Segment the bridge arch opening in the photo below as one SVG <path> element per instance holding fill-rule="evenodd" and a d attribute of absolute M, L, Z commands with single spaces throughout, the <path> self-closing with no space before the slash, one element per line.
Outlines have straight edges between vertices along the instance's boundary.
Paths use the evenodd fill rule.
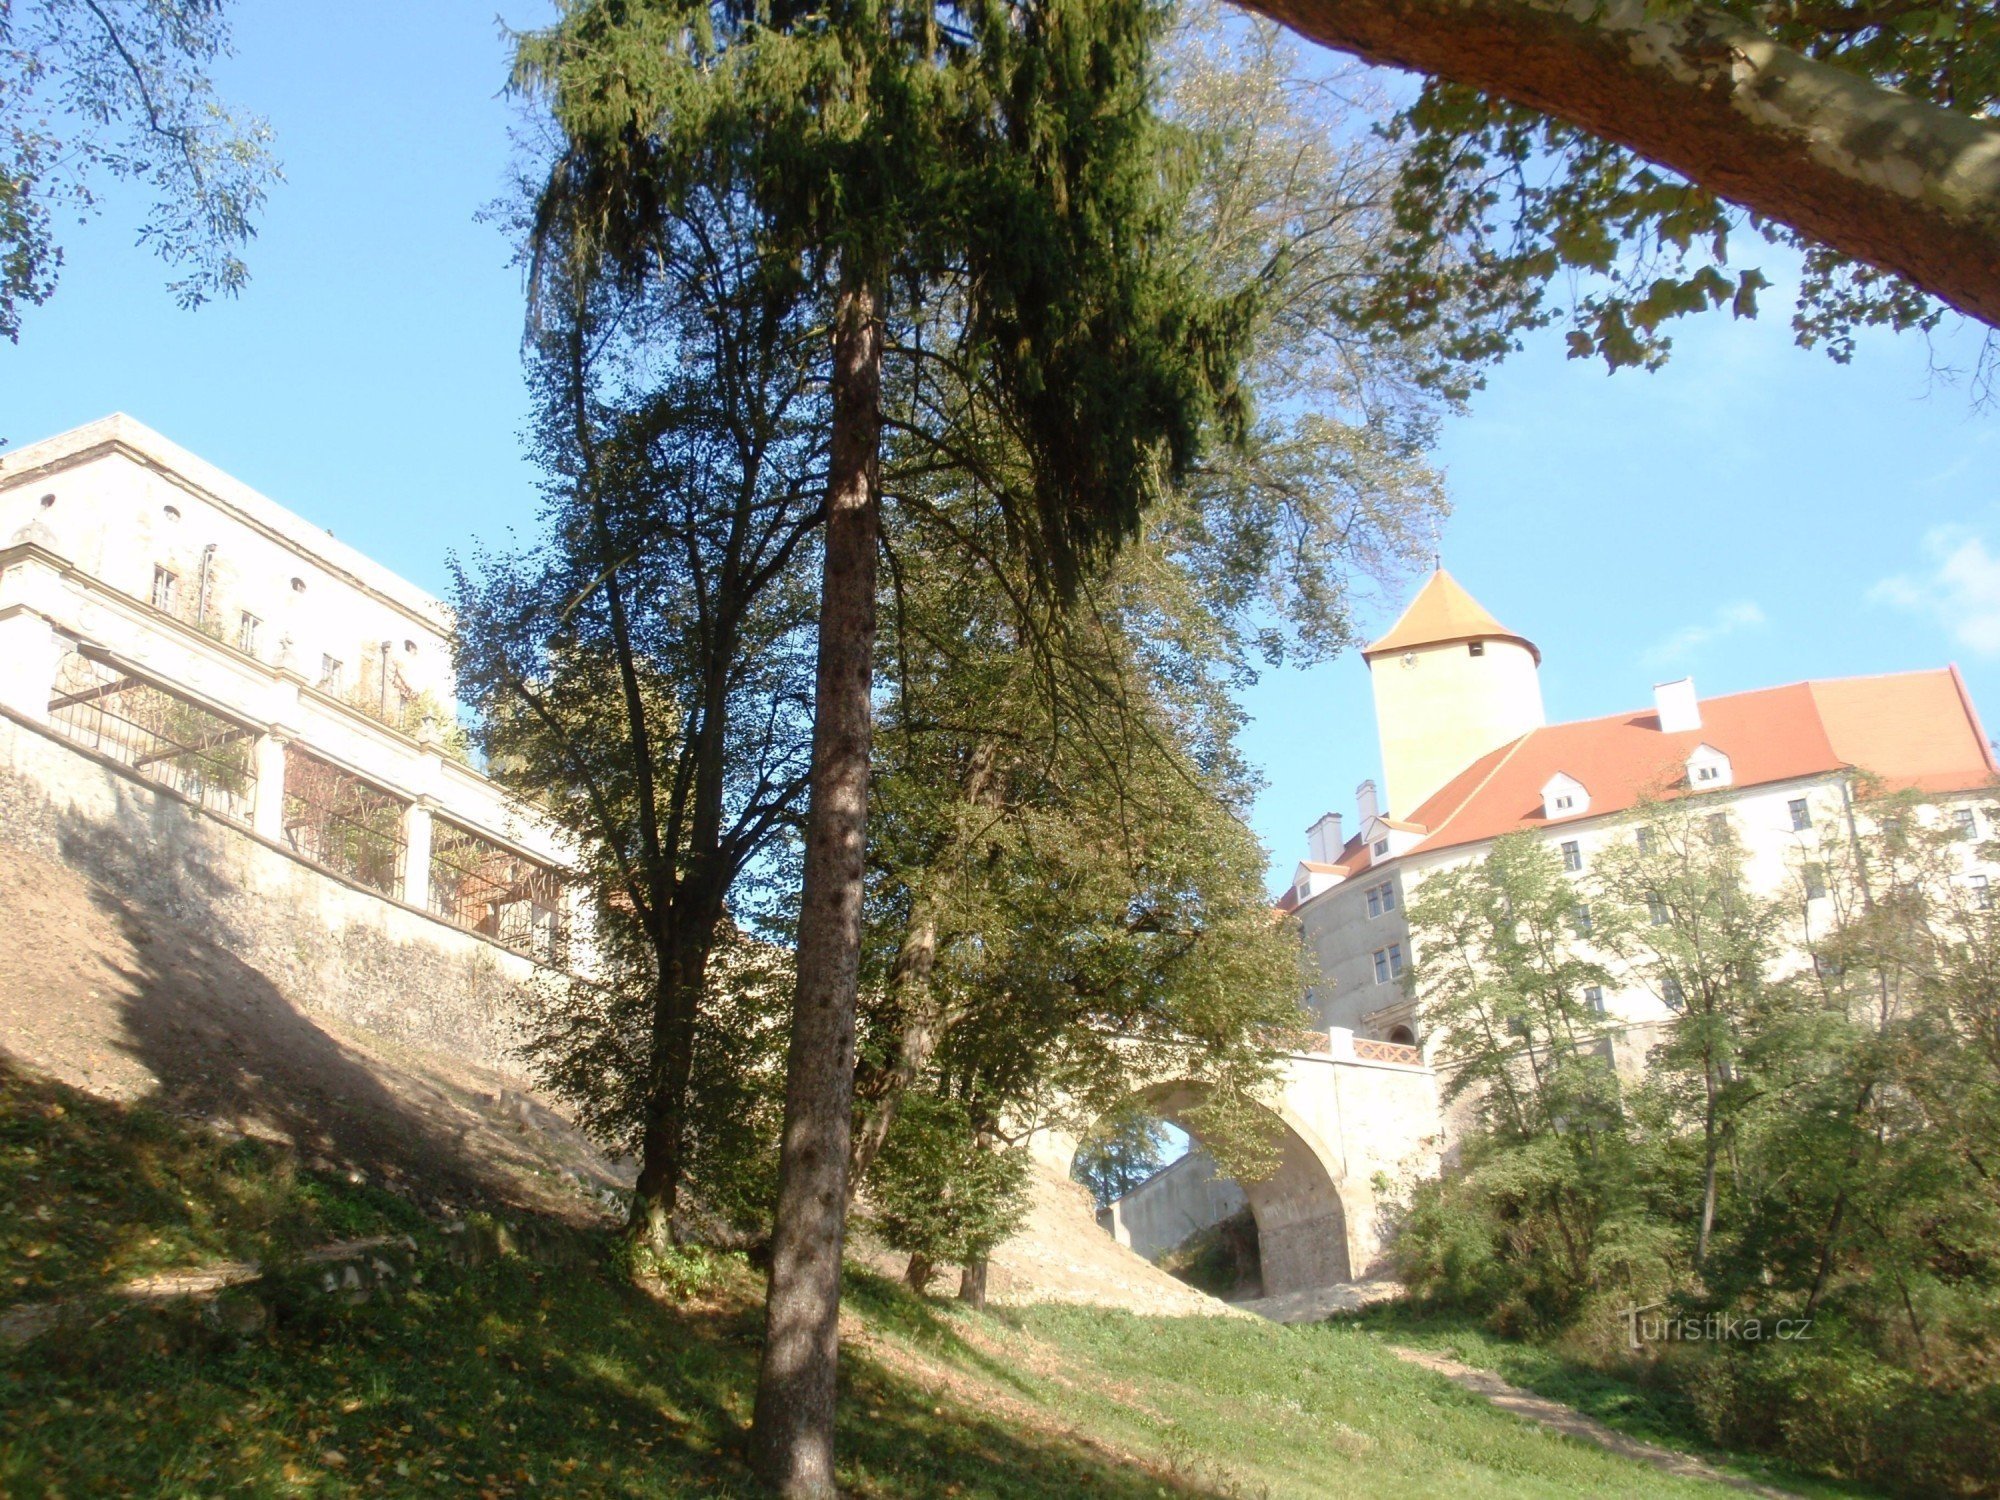
<path fill-rule="evenodd" d="M 1201 1148 L 1200 1106 L 1206 1094 L 1199 1084 L 1177 1082 L 1158 1085 L 1133 1095 L 1106 1119 L 1164 1122 L 1187 1150 L 1105 1203 L 1102 1183 L 1089 1184 L 1100 1193 L 1099 1225 L 1146 1258 L 1157 1261 L 1195 1235 L 1221 1224 L 1245 1207 L 1254 1226 L 1262 1295 L 1271 1297 L 1351 1280 L 1348 1216 L 1342 1196 L 1339 1165 L 1309 1130 L 1281 1109 L 1266 1106 L 1274 1131 L 1275 1160 L 1268 1171 L 1255 1179 L 1226 1177 Z M 1068 1164 L 1072 1175 L 1086 1182 L 1073 1147 Z"/>

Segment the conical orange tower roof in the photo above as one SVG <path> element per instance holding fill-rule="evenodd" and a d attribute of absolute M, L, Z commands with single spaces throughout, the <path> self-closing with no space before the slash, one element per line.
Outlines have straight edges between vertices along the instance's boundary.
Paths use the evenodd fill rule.
<path fill-rule="evenodd" d="M 1528 649 L 1539 666 L 1541 658 L 1537 646 L 1525 637 L 1506 629 L 1439 565 L 1390 631 L 1363 650 L 1364 659 L 1415 648 L 1464 641 L 1495 639 L 1511 641 Z"/>

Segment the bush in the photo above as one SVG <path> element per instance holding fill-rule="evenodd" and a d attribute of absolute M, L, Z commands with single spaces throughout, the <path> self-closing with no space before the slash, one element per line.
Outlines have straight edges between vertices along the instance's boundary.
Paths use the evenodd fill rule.
<path fill-rule="evenodd" d="M 1024 1151 L 992 1148 L 983 1142 L 963 1106 L 955 1100 L 922 1093 L 906 1095 L 888 1137 L 868 1176 L 873 1224 L 892 1248 L 928 1262 L 969 1263 L 983 1258 L 1019 1224 L 1025 1212 L 1028 1164 Z"/>

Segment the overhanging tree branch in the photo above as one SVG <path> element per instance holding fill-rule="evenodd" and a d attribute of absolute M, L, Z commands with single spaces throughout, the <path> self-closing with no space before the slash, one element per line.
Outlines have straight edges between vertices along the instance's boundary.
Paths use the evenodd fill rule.
<path fill-rule="evenodd" d="M 1967 316 L 2000 328 L 2000 122 L 1944 109 L 1790 49 L 1732 16 L 1704 6 L 1664 8 L 1641 0 L 1240 0 L 1244 4 L 1318 42 L 1372 62 L 1441 77 L 1552 115 L 1621 145 L 1768 219 L 1781 222 L 1857 261 L 1895 273 Z"/>

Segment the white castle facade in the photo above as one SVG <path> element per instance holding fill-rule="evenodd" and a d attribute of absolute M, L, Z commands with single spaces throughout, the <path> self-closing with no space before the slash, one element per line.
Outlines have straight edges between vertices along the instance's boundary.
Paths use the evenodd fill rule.
<path fill-rule="evenodd" d="M 39 766 L 50 739 L 356 891 L 476 937 L 537 967 L 568 967 L 573 900 L 560 873 L 570 863 L 557 832 L 458 756 L 448 612 L 436 599 L 131 418 L 119 414 L 0 456 L 0 710 L 10 731 L 30 730 Z"/>
<path fill-rule="evenodd" d="M 1451 1123 L 1432 1064 L 1442 1061 L 1406 977 L 1421 958 L 1406 915 L 1410 901 L 1428 875 L 1482 859 L 1501 835 L 1527 832 L 1548 842 L 1566 869 L 1585 879 L 1609 841 L 1634 839 L 1633 814 L 1642 801 L 1702 793 L 1704 815 L 1726 819 L 1753 887 L 1799 897 L 1802 936 L 1831 920 L 1828 892 L 1810 878 L 1828 844 L 1857 834 L 1856 783 L 1866 773 L 1892 789 L 1913 789 L 1960 834 L 1958 880 L 1981 905 L 2000 870 L 1981 858 L 1980 844 L 2000 837 L 1992 812 L 2000 769 L 1957 669 L 1801 683 L 1703 700 L 1687 678 L 1655 686 L 1650 705 L 1593 719 L 1549 725 L 1540 688 L 1541 653 L 1531 640 L 1501 625 L 1440 567 L 1389 631 L 1362 652 L 1371 681 L 1383 778 L 1359 785 L 1351 833 L 1342 814 L 1329 811 L 1308 830 L 1308 850 L 1277 906 L 1297 920 L 1318 972 L 1305 1008 L 1341 1054 L 1424 1072 L 1432 1087 L 1376 1097 L 1371 1115 L 1342 1114 L 1339 1136 L 1344 1152 L 1427 1173 L 1449 1154 Z M 1214 1176 L 1198 1150 L 1127 1194 L 1106 1217 L 1137 1250 L 1153 1255 L 1244 1204 L 1245 1193 Z M 1584 997 L 1607 1018 L 1612 1061 L 1622 1072 L 1641 1068 L 1674 1007 L 1635 972 L 1627 982 Z M 1371 1197 L 1350 1181 L 1342 1189 L 1354 1275 L 1379 1248 Z M 1285 1105 L 1297 1115 L 1315 1114 L 1310 1092 L 1327 1072 L 1287 1082 Z"/>
<path fill-rule="evenodd" d="M 1429 873 L 1481 859 L 1500 835 L 1528 831 L 1550 843 L 1568 871 L 1587 875 L 1607 841 L 1632 838 L 1630 819 L 1641 800 L 1702 793 L 1709 816 L 1722 816 L 1744 852 L 1747 879 L 1763 892 L 1799 891 L 1810 930 L 1817 900 L 1803 879 L 1823 841 L 1854 835 L 1856 777 L 1872 774 L 1892 789 L 1915 788 L 1963 833 L 1961 881 L 1981 889 L 2000 872 L 1979 860 L 1979 842 L 1999 836 L 1988 809 L 2000 770 L 1957 668 L 1808 682 L 1702 700 L 1688 678 L 1656 685 L 1649 707 L 1551 726 L 1542 711 L 1539 649 L 1500 624 L 1440 568 L 1388 633 L 1364 650 L 1375 706 L 1384 781 L 1358 787 L 1355 833 L 1343 837 L 1343 816 L 1329 812 L 1308 831 L 1308 853 L 1278 905 L 1298 918 L 1321 975 L 1307 1002 L 1318 1023 L 1424 1049 L 1430 1043 L 1417 1002 L 1400 980 L 1418 958 L 1406 917 L 1409 899 Z M 1607 1017 L 1641 1037 L 1673 1011 L 1638 979 L 1590 999 Z"/>

